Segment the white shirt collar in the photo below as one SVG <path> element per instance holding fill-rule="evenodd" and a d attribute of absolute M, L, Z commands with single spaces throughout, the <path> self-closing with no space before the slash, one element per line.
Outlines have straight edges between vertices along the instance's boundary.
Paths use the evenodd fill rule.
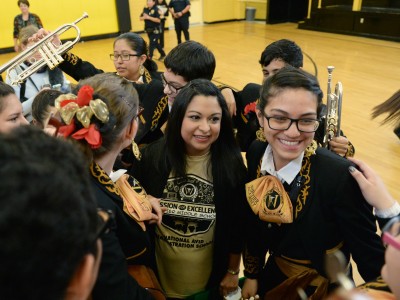
<path fill-rule="evenodd" d="M 304 152 L 302 152 L 300 156 L 293 160 L 285 166 L 278 171 L 275 170 L 275 167 L 272 152 L 272 148 L 269 144 L 263 156 L 261 166 L 261 172 L 264 176 L 267 173 L 277 177 L 281 182 L 285 182 L 291 184 L 301 169 Z"/>

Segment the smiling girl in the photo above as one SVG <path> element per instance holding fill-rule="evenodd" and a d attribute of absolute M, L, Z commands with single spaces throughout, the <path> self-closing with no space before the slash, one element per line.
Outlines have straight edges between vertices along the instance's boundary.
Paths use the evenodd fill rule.
<path fill-rule="evenodd" d="M 242 230 L 240 214 L 244 203 L 244 192 L 245 168 L 240 151 L 235 142 L 231 121 L 226 103 L 217 87 L 208 80 L 197 79 L 188 83 L 177 95 L 168 120 L 165 137 L 143 149 L 141 163 L 133 168 L 135 176 L 153 196 L 162 198 L 161 205 L 168 208 L 160 225 L 155 228 L 155 249 L 157 266 L 161 284 L 169 298 L 183 299 L 192 294 L 208 289 L 213 289 L 209 299 L 219 299 L 220 295 L 226 295 L 238 287 L 238 272 L 240 261 Z"/>
<path fill-rule="evenodd" d="M 333 253 L 339 250 L 343 252 L 348 262 L 351 255 L 358 267 L 360 273 L 364 280 L 371 280 L 379 276 L 384 257 L 384 249 L 376 230 L 375 220 L 371 207 L 365 201 L 357 184 L 347 170 L 352 163 L 324 148 L 317 148 L 313 138 L 318 127 L 323 94 L 315 77 L 302 70 L 291 67 L 286 67 L 264 82 L 260 94 L 260 101 L 256 110 L 258 120 L 267 141 L 254 141 L 247 153 L 249 179 L 254 180 L 246 184 L 246 194 L 250 209 L 246 238 L 245 274 L 247 278 L 242 291 L 243 298 L 247 299 L 258 294 L 263 299 L 293 299 L 297 297 L 297 288 L 302 288 L 310 299 L 323 299 L 334 283 L 325 275 L 331 270 L 325 270 L 324 260 L 327 253 Z M 271 253 L 267 262 L 264 266 L 266 252 Z M 351 266 L 349 265 L 347 275 L 351 276 Z"/>

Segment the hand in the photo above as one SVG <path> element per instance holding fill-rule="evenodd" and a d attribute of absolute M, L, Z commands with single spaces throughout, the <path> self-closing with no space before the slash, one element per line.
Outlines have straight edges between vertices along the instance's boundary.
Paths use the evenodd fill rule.
<path fill-rule="evenodd" d="M 236 116 L 236 103 L 233 92 L 230 88 L 223 88 L 221 91 L 221 92 L 224 97 L 228 107 L 231 117 Z"/>
<path fill-rule="evenodd" d="M 347 154 L 348 148 L 348 142 L 349 142 L 347 138 L 343 136 L 338 136 L 340 137 L 334 137 L 329 143 L 330 147 L 330 150 L 343 157 Z"/>
<path fill-rule="evenodd" d="M 220 292 L 221 296 L 227 296 L 228 294 L 233 292 L 237 290 L 238 286 L 239 280 L 238 274 L 236 275 L 231 274 L 227 272 L 224 277 L 220 284 Z"/>
<path fill-rule="evenodd" d="M 149 15 L 145 13 L 144 12 L 143 17 L 144 19 L 148 20 L 149 19 Z"/>
<path fill-rule="evenodd" d="M 151 224 L 158 223 L 156 224 L 161 225 L 162 220 L 162 216 L 167 210 L 167 208 L 165 207 L 161 207 L 159 198 L 156 198 L 150 195 L 146 195 L 148 196 L 148 199 L 153 209 L 152 218 L 149 222 Z"/>
<path fill-rule="evenodd" d="M 51 31 L 49 31 L 43 28 L 40 28 L 38 32 L 31 36 L 28 40 L 29 42 L 33 42 L 35 43 L 43 39 L 50 34 L 51 34 Z M 56 48 L 60 46 L 62 43 L 58 35 L 54 35 L 51 41 L 52 41 L 52 43 Z"/>
<path fill-rule="evenodd" d="M 15 52 L 19 52 L 19 46 L 18 45 L 14 45 L 14 50 Z"/>
<path fill-rule="evenodd" d="M 174 13 L 173 15 L 175 19 L 179 18 L 180 17 L 180 13 L 178 12 L 179 13 Z"/>
<path fill-rule="evenodd" d="M 376 172 L 366 164 L 360 160 L 353 158 L 348 158 L 348 160 L 356 164 L 360 168 L 361 172 L 354 167 L 350 167 L 349 170 L 351 174 L 357 182 L 361 190 L 364 197 L 369 204 L 379 210 L 389 209 L 395 202 L 394 198 L 390 194 L 382 180 Z"/>
<path fill-rule="evenodd" d="M 252 279 L 246 278 L 242 290 L 242 298 L 244 299 L 248 299 L 251 297 L 256 298 L 257 294 L 258 287 L 258 283 L 257 279 Z"/>

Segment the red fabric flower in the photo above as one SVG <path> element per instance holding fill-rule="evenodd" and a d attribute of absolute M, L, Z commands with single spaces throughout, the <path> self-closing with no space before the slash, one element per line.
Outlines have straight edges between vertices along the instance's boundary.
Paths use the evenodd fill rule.
<path fill-rule="evenodd" d="M 84 138 L 91 147 L 92 149 L 96 149 L 100 147 L 102 143 L 102 139 L 100 133 L 97 129 L 95 125 L 96 124 L 92 124 L 87 128 L 83 128 L 79 130 L 72 135 L 70 136 L 75 139 L 79 140 Z"/>
<path fill-rule="evenodd" d="M 247 115 L 251 112 L 255 112 L 256 110 L 256 101 L 252 102 L 246 105 L 244 109 L 244 115 Z"/>
<path fill-rule="evenodd" d="M 72 122 L 68 125 L 62 126 L 58 129 L 60 130 L 57 132 L 65 137 L 67 137 L 75 130 L 75 126 L 74 122 Z"/>
<path fill-rule="evenodd" d="M 77 96 L 77 103 L 80 107 L 89 105 L 90 100 L 94 99 L 93 98 L 93 94 L 94 90 L 91 86 L 87 85 L 85 85 L 80 88 L 80 89 Z"/>

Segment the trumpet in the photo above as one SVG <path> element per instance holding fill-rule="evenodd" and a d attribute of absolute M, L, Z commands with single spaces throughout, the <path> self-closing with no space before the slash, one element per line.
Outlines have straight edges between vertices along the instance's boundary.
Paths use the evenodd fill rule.
<path fill-rule="evenodd" d="M 68 23 L 61 26 L 41 40 L 36 43 L 31 47 L 25 50 L 8 62 L 0 67 L 0 74 L 7 70 L 8 76 L 12 73 L 17 75 L 9 80 L 13 86 L 21 83 L 27 78 L 39 70 L 46 65 L 52 70 L 64 60 L 61 55 L 71 49 L 80 39 L 80 28 L 75 24 L 88 17 L 86 11 L 81 17 L 72 23 Z M 73 41 L 68 41 L 58 46 L 53 43 L 53 39 L 56 35 L 60 35 L 71 28 L 75 29 L 77 36 Z M 27 61 L 39 52 L 41 59 L 35 59 L 27 69 L 23 69 L 19 66 L 24 62 Z"/>
<path fill-rule="evenodd" d="M 335 67 L 331 66 L 327 66 L 328 74 L 327 100 L 326 120 L 324 128 L 323 147 L 328 148 L 329 144 L 333 137 L 337 137 L 340 136 L 340 130 L 341 114 L 343 91 L 343 87 L 341 81 L 336 84 L 334 93 L 331 92 L 332 73 Z"/>

